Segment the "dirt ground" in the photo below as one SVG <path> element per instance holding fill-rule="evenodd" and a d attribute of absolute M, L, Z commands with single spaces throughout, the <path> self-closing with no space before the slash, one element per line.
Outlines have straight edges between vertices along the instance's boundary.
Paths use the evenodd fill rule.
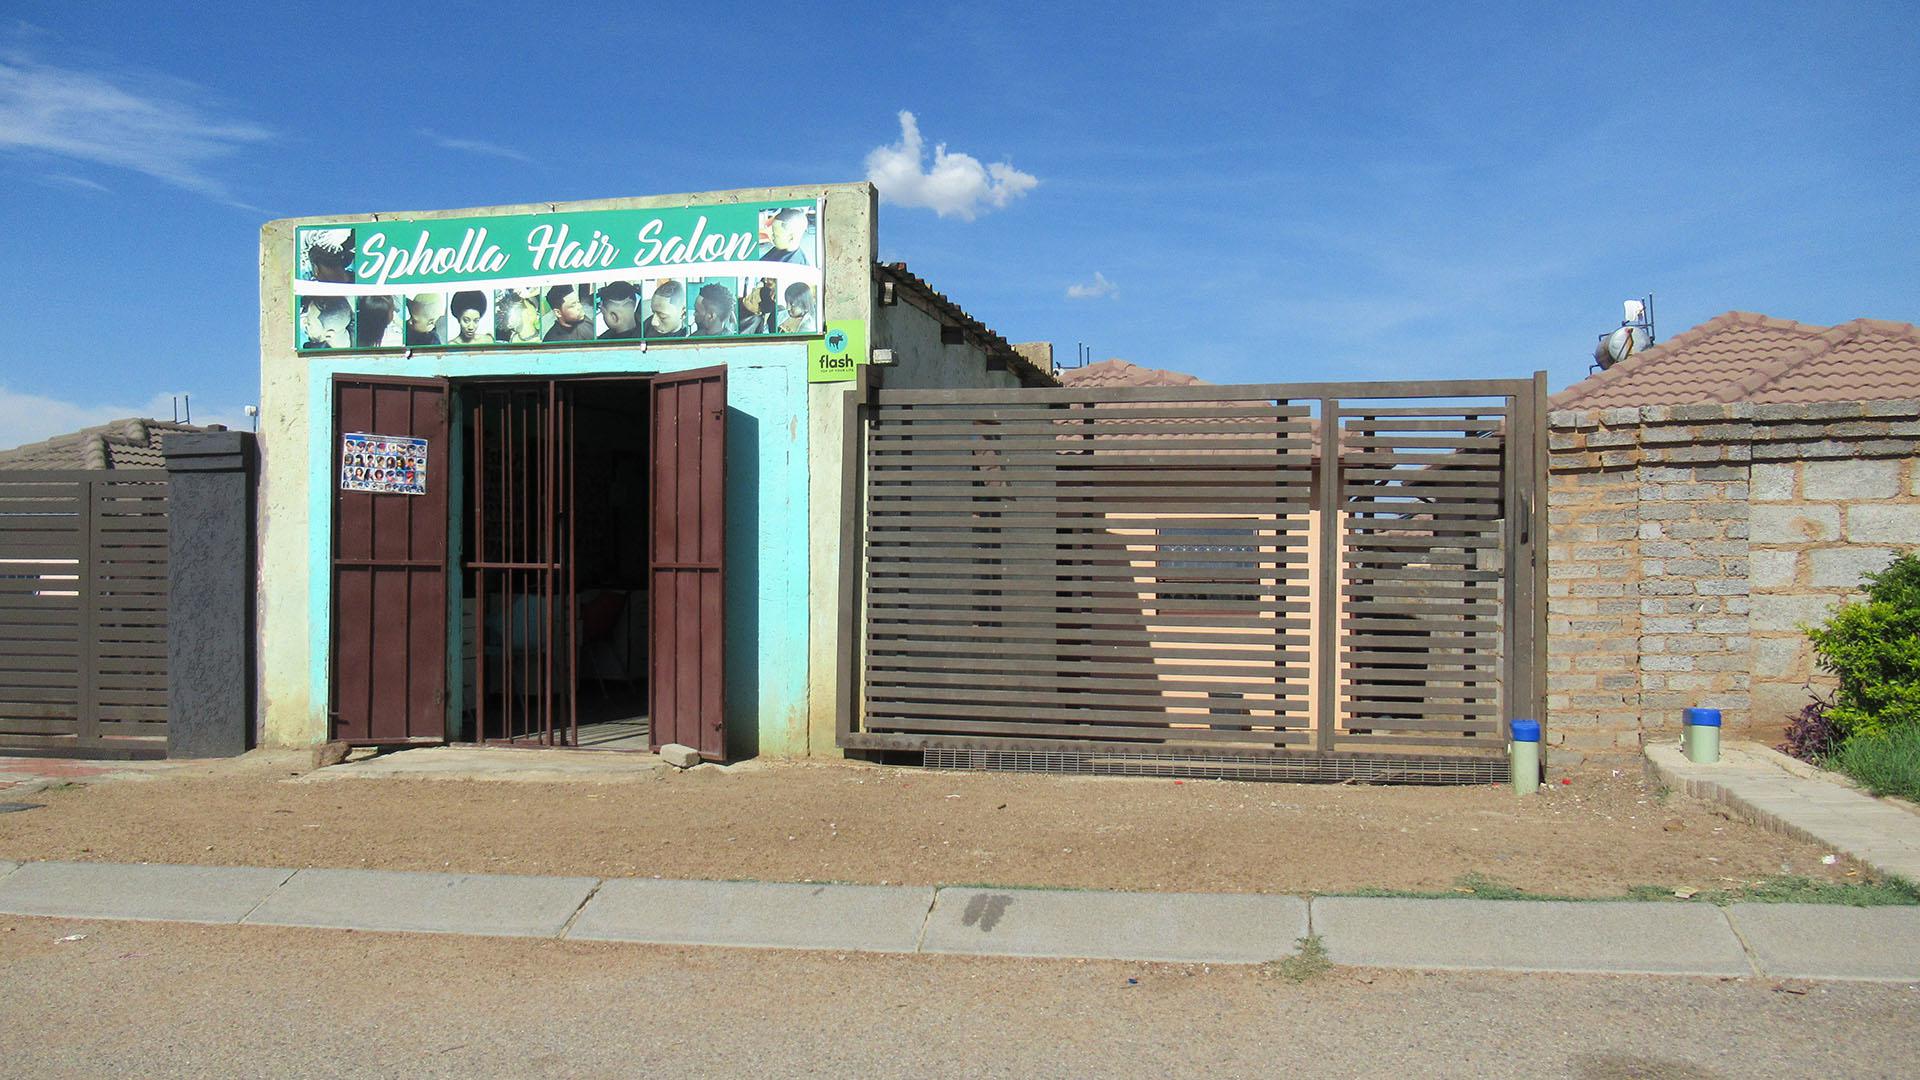
<path fill-rule="evenodd" d="M 1567 1077 L 1577 1080 L 1687 1080 L 1911 1076 L 1920 1044 L 1920 986 L 1754 980 L 1333 970 L 1297 983 L 1254 967 L 665 947 L 607 943 L 0 917 L 0 1030 L 11 1033 L 0 1056 L 0 1077 L 261 1077 L 694 1077 L 785 1076 L 1081 1078 L 1158 1076 Z"/>
<path fill-rule="evenodd" d="M 782 763 L 642 776 L 617 783 L 378 779 L 300 782 L 288 767 L 237 766 L 175 770 L 146 779 L 89 783 L 35 793 L 45 809 L 0 815 L 0 858 L 369 868 L 532 874 L 1304 893 L 1364 888 L 1448 888 L 1472 872 L 1532 892 L 1613 897 L 1638 884 L 1714 889 L 1783 873 L 1857 882 L 1867 873 L 1844 858 L 1824 866 L 1822 849 L 1729 818 L 1718 808 L 1648 786 L 1637 758 L 1595 759 L 1566 770 L 1539 797 L 1517 798 L 1503 787 L 1385 787 L 937 772 L 846 763 Z"/>

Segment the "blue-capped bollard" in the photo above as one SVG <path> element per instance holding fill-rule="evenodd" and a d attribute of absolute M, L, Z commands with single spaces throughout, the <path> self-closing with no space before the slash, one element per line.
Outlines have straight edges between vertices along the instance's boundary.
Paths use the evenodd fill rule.
<path fill-rule="evenodd" d="M 1716 709 L 1692 707 L 1684 710 L 1683 749 L 1689 761 L 1705 764 L 1717 763 L 1720 756 L 1721 712 Z"/>
<path fill-rule="evenodd" d="M 1537 793 L 1540 782 L 1540 750 L 1541 728 L 1536 719 L 1517 719 L 1511 722 L 1509 748 L 1511 781 L 1514 792 L 1521 795 Z"/>

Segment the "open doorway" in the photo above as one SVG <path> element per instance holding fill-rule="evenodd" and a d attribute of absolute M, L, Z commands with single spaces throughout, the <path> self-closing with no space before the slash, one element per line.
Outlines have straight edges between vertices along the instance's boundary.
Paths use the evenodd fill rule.
<path fill-rule="evenodd" d="M 648 750 L 650 738 L 648 706 L 649 621 L 648 617 L 649 437 L 648 385 L 643 378 L 575 384 L 576 522 L 575 572 L 579 614 L 580 666 L 577 743 L 582 748 Z"/>
<path fill-rule="evenodd" d="M 462 516 L 462 660 L 465 683 L 458 741 L 644 751 L 653 746 L 649 704 L 650 407 L 647 377 L 605 379 L 474 383 L 461 387 L 462 467 L 467 505 Z"/>

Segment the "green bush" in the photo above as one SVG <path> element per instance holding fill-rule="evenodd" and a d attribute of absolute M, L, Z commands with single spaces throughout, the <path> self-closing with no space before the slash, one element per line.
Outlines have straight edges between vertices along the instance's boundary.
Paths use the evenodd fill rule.
<path fill-rule="evenodd" d="M 1866 600 L 1841 606 L 1823 625 L 1807 629 L 1821 667 L 1839 678 L 1834 703 L 1825 713 L 1844 743 L 1859 737 L 1884 739 L 1890 732 L 1920 730 L 1920 551 L 1901 554 L 1886 570 L 1865 576 Z"/>

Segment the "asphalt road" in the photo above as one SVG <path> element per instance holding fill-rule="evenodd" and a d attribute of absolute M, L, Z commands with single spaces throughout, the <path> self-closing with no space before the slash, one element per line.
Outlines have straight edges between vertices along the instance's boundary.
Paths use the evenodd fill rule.
<path fill-rule="evenodd" d="M 1164 1075 L 1705 1077 L 1910 1076 L 1920 1044 L 1920 986 L 1601 977 L 1329 972 L 1298 984 L 1255 969 L 1088 962 L 770 952 L 0 917 L 0 1076 L 548 1076 L 713 1075 L 1010 1076 Z"/>

